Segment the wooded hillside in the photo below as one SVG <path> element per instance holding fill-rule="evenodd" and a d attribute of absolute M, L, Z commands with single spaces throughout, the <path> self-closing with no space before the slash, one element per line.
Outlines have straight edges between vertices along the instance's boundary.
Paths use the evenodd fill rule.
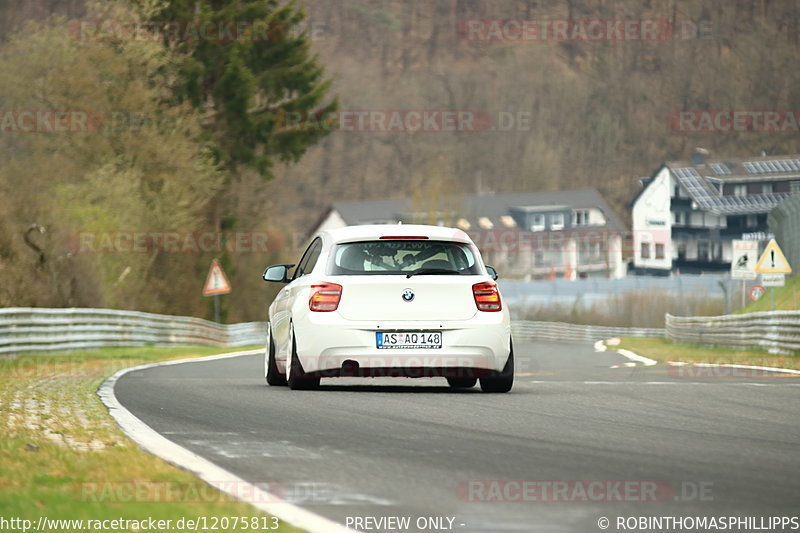
<path fill-rule="evenodd" d="M 24 21 L 43 22 L 48 16 L 87 17 L 83 1 L 9 0 L 0 4 L 1 109 L 45 108 L 44 100 L 34 100 L 25 78 L 36 67 L 59 99 L 53 105 L 76 105 L 106 83 L 140 84 L 137 99 L 120 102 L 103 93 L 98 105 L 110 112 L 121 108 L 171 117 L 170 125 L 110 136 L 99 143 L 72 139 L 66 144 L 0 133 L 2 153 L 37 154 L 0 169 L 0 274 L 19 283 L 0 289 L 0 305 L 75 305 L 108 306 L 210 316 L 210 303 L 198 294 L 211 255 L 174 254 L 159 257 L 105 254 L 68 256 L 67 237 L 82 231 L 142 229 L 258 231 L 270 235 L 270 253 L 225 253 L 223 259 L 236 290 L 225 300 L 228 320 L 261 319 L 267 294 L 258 277 L 266 262 L 291 257 L 309 226 L 330 202 L 387 197 L 433 198 L 482 190 L 505 192 L 597 187 L 622 216 L 642 176 L 649 175 L 661 161 L 686 157 L 699 145 L 718 155 L 800 153 L 799 132 L 680 132 L 671 127 L 670 117 L 683 110 L 800 110 L 800 4 L 792 0 L 669 0 L 661 2 L 633 0 L 391 0 L 306 0 L 307 20 L 302 24 L 340 102 L 335 121 L 367 112 L 379 122 L 350 131 L 332 131 L 310 147 L 297 163 L 274 160 L 269 181 L 255 168 L 220 166 L 206 144 L 216 137 L 196 128 L 220 110 L 179 105 L 160 92 L 175 85 L 172 61 L 147 46 L 122 47 L 123 62 L 96 47 L 87 57 L 56 31 L 35 37 Z M 671 29 L 654 40 L 577 42 L 569 39 L 483 40 L 467 31 L 475 21 L 560 20 L 655 21 Z M 476 119 L 466 131 L 391 131 L 380 119 L 447 111 L 467 112 Z M 325 128 L 328 123 L 303 108 L 273 127 Z M 128 201 L 124 192 L 132 175 L 150 187 L 146 202 Z M 26 245 L 24 235 L 34 223 L 47 228 L 47 233 L 29 232 Z M 442 127 L 441 116 L 422 129 Z M 164 175 L 169 158 L 174 156 L 174 168 Z M 71 66 L 52 72 L 54 62 Z M 47 256 L 44 267 L 37 247 Z"/>

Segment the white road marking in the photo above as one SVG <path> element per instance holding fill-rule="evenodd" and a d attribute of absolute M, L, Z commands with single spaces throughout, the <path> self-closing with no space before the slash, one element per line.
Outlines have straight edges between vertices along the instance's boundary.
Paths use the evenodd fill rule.
<path fill-rule="evenodd" d="M 256 508 L 296 527 L 314 533 L 354 533 L 349 528 L 292 504 L 244 480 L 185 448 L 169 440 L 148 426 L 123 406 L 115 396 L 114 387 L 119 378 L 130 372 L 150 368 L 195 362 L 201 362 L 250 355 L 263 354 L 263 349 L 258 349 L 193 359 L 186 359 L 147 364 L 120 370 L 106 380 L 98 390 L 98 395 L 125 434 L 150 453 L 168 462 L 193 472 L 201 479 L 219 490 L 251 504 Z"/>
<path fill-rule="evenodd" d="M 241 434 L 224 440 L 195 439 L 186 441 L 192 445 L 208 449 L 215 454 L 228 458 L 287 458 L 322 459 L 321 454 L 294 445 L 286 441 L 280 441 L 274 442 L 258 440 L 241 440 Z"/>
<path fill-rule="evenodd" d="M 719 367 L 743 369 L 761 370 L 770 372 L 794 374 L 795 375 L 800 375 L 800 370 L 787 369 L 774 367 L 758 366 L 751 365 L 731 364 L 696 363 L 690 363 L 693 365 L 703 367 Z"/>
<path fill-rule="evenodd" d="M 652 359 L 647 358 L 625 349 L 620 349 L 616 352 L 633 361 L 641 363 L 645 366 L 652 366 L 657 364 L 657 361 Z"/>
<path fill-rule="evenodd" d="M 287 484 L 282 484 L 282 491 L 285 501 L 297 504 L 316 505 L 332 505 L 341 506 L 359 504 L 386 506 L 395 505 L 392 501 L 351 491 L 344 487 L 337 485 L 319 482 L 298 482 Z"/>
<path fill-rule="evenodd" d="M 594 348 L 596 352 L 605 352 L 607 349 L 607 347 L 604 341 L 605 340 L 598 340 L 598 341 L 594 343 Z"/>
<path fill-rule="evenodd" d="M 748 382 L 728 382 L 712 381 L 702 382 L 680 381 L 578 381 L 538 380 L 527 382 L 533 384 L 557 384 L 561 385 L 566 384 L 575 385 L 573 384 L 594 385 L 687 385 L 698 386 L 702 385 L 731 386 L 747 386 L 770 387 L 800 387 L 800 383 L 770 383 Z"/>

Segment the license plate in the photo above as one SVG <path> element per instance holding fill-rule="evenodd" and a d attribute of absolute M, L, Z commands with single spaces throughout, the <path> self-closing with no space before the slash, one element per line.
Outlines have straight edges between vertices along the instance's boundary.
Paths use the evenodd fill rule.
<path fill-rule="evenodd" d="M 376 345 L 378 349 L 440 349 L 442 346 L 442 332 L 376 332 Z"/>

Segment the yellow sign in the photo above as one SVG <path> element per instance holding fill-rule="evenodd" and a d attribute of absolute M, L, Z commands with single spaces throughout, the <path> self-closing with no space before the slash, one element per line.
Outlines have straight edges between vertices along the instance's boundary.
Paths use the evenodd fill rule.
<path fill-rule="evenodd" d="M 758 261 L 755 270 L 757 273 L 766 274 L 786 274 L 791 273 L 792 269 L 774 238 L 768 244 L 765 250 Z"/>

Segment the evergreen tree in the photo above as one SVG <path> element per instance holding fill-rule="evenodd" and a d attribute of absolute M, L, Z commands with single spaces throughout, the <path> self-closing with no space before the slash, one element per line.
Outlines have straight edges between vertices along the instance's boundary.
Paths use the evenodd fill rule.
<path fill-rule="evenodd" d="M 265 178 L 270 178 L 274 161 L 297 162 L 307 148 L 327 134 L 318 128 L 290 131 L 283 127 L 285 116 L 302 116 L 311 111 L 326 113 L 337 109 L 337 100 L 328 97 L 331 81 L 324 78 L 324 72 L 316 55 L 311 53 L 309 37 L 303 28 L 305 12 L 293 1 L 281 5 L 275 0 L 170 0 L 150 15 L 153 22 L 178 22 L 179 32 L 163 32 L 166 42 L 187 55 L 174 96 L 177 101 L 187 101 L 202 111 L 208 134 L 216 149 L 219 162 L 234 174 L 242 166 L 253 168 Z M 203 29 L 199 39 L 193 28 Z"/>

